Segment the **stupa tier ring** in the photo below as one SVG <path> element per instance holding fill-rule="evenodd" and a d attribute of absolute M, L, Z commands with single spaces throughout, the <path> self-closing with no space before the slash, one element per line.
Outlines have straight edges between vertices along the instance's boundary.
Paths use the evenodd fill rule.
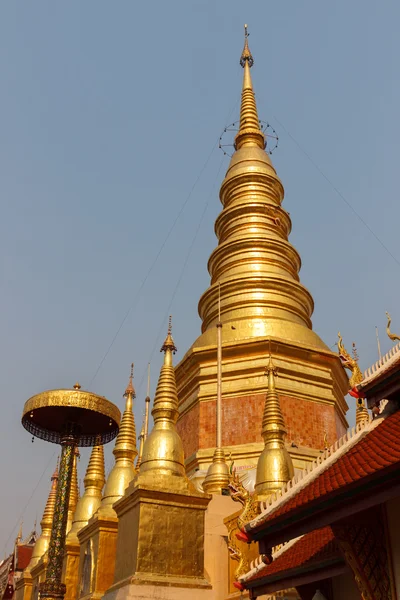
<path fill-rule="evenodd" d="M 75 387 L 74 389 L 62 389 L 45 391 L 34 396 L 27 400 L 24 407 L 22 419 L 22 425 L 34 436 L 56 444 L 61 444 L 69 425 L 73 427 L 77 446 L 86 446 L 103 445 L 115 438 L 118 432 L 120 419 L 120 411 L 116 406 L 104 397 Z"/>
<path fill-rule="evenodd" d="M 225 155 L 232 157 L 235 150 L 234 139 L 239 130 L 240 121 L 236 121 L 230 124 L 225 127 L 219 139 L 219 147 Z M 279 138 L 276 131 L 267 121 L 259 120 L 260 131 L 264 134 L 265 140 L 265 151 L 271 155 L 278 147 Z"/>

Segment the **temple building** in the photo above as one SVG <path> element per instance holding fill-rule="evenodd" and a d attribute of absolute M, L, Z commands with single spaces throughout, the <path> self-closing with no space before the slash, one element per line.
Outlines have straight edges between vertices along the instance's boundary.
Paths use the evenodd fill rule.
<path fill-rule="evenodd" d="M 305 474 L 290 481 L 270 501 L 261 504 L 261 513 L 244 526 L 243 534 L 249 541 L 257 541 L 260 554 L 236 585 L 241 590 L 250 590 L 252 599 L 295 586 L 302 600 L 322 599 L 333 600 L 385 599 L 394 600 L 400 597 L 400 451 L 398 442 L 400 434 L 400 343 L 367 371 L 352 391 L 358 398 L 366 399 L 373 416 L 363 422 L 337 442 Z"/>
<path fill-rule="evenodd" d="M 251 75 L 254 60 L 249 47 L 247 27 L 240 61 L 243 71 L 240 113 L 233 154 L 220 190 L 222 209 L 214 227 L 219 242 L 209 260 L 210 285 L 198 302 L 203 331 L 174 367 L 175 344 L 171 320 L 162 349 L 164 357 L 152 406 L 153 428 L 149 431 L 150 394 L 148 390 L 144 423 L 137 442 L 134 414 L 133 364 L 125 395 L 125 408 L 114 446 L 114 466 L 106 479 L 103 446 L 94 446 L 84 479 L 84 493 L 79 497 L 76 456 L 73 477 L 63 571 L 67 600 L 119 600 L 150 597 L 156 600 L 221 600 L 241 597 L 296 600 L 395 600 L 400 592 L 399 450 L 400 420 L 400 344 L 363 375 L 355 349 L 349 354 L 339 333 L 338 351 L 332 351 L 312 329 L 313 298 L 299 280 L 300 256 L 290 243 L 291 219 L 282 205 L 285 191 L 268 154 L 267 139 L 260 125 Z M 58 478 L 56 469 L 41 523 L 41 531 L 16 587 L 16 600 L 39 600 L 39 584 L 44 580 Z M 348 431 L 346 397 L 349 391 L 357 407 L 355 430 Z M 19 563 L 0 564 L 0 573 Z"/>
<path fill-rule="evenodd" d="M 22 524 L 14 544 L 13 552 L 0 563 L 0 600 L 14 600 L 15 596 L 15 591 L 17 583 L 20 579 L 31 560 L 33 550 L 37 541 L 36 525 L 26 539 L 22 539 Z"/>

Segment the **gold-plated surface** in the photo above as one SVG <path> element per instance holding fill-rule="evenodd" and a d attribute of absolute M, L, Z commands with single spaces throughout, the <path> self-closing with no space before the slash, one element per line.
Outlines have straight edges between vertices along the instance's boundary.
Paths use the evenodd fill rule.
<path fill-rule="evenodd" d="M 22 420 L 23 426 L 32 434 L 43 439 L 60 444 L 66 421 L 73 422 L 79 427 L 79 433 L 78 446 L 91 446 L 106 443 L 111 440 L 117 435 L 120 418 L 120 411 L 115 405 L 102 396 L 75 387 L 71 390 L 67 389 L 51 390 L 43 392 L 32 397 L 25 403 Z"/>
<path fill-rule="evenodd" d="M 204 572 L 204 516 L 210 497 L 192 490 L 186 478 L 170 475 L 169 479 L 177 479 L 181 487 L 181 491 L 177 493 L 175 483 L 171 481 L 171 486 L 175 488 L 172 493 L 164 486 L 168 485 L 168 477 L 164 476 L 157 476 L 155 472 L 145 472 L 147 483 L 139 483 L 140 476 L 130 484 L 129 491 L 114 507 L 118 515 L 119 521 L 114 585 L 109 592 L 126 585 L 141 583 L 193 587 L 208 587 Z M 149 483 L 151 477 L 153 484 Z"/>
<path fill-rule="evenodd" d="M 117 517 L 108 515 L 102 518 L 98 511 L 89 522 L 89 524 L 80 531 L 78 535 L 80 546 L 80 552 L 77 593 L 77 597 L 93 598 L 100 599 L 108 588 L 112 585 L 114 578 L 116 551 L 116 544 L 118 528 L 118 521 Z"/>
<path fill-rule="evenodd" d="M 275 378 L 277 375 L 277 370 L 272 361 L 272 357 L 270 353 L 268 368 L 265 370 L 268 377 L 268 387 L 265 402 L 262 425 L 262 435 L 264 442 L 264 448 L 258 460 L 257 467 L 255 489 L 258 500 L 265 500 L 273 493 L 281 489 L 284 484 L 293 478 L 294 472 L 292 460 L 285 446 L 286 429 L 275 384 Z"/>
<path fill-rule="evenodd" d="M 68 537 L 67 535 L 66 541 L 64 555 L 62 580 L 66 586 L 66 590 L 64 600 L 76 600 L 77 594 L 80 549 L 78 540 L 73 537 Z"/>
<path fill-rule="evenodd" d="M 49 545 L 53 520 L 55 506 L 58 477 L 58 461 L 56 468 L 51 478 L 51 488 L 49 494 L 40 524 L 41 526 L 41 535 L 37 540 L 33 549 L 30 561 L 26 569 L 30 571 L 39 561 L 48 549 Z"/>
<path fill-rule="evenodd" d="M 214 399 L 217 376 L 215 326 L 218 320 L 218 300 L 220 291 L 221 305 L 221 319 L 224 324 L 223 348 L 224 360 L 222 376 L 224 407 L 230 398 L 253 396 L 263 391 L 263 376 L 266 345 L 271 339 L 277 365 L 280 369 L 280 393 L 290 398 L 310 401 L 333 408 L 330 426 L 333 438 L 342 436 L 347 427 L 345 415 L 348 408 L 344 396 L 348 392 L 347 378 L 336 353 L 329 349 L 312 329 L 313 298 L 299 280 L 300 256 L 288 240 L 292 225 L 289 215 L 282 207 L 284 189 L 264 147 L 265 139 L 260 128 L 250 69 L 253 60 L 246 35 L 244 51 L 241 58 L 244 70 L 239 131 L 235 143 L 236 148 L 220 190 L 220 198 L 223 208 L 214 225 L 219 244 L 211 255 L 208 266 L 211 277 L 210 286 L 199 300 L 199 311 L 202 321 L 202 333 L 187 352 L 175 371 L 180 404 L 180 424 L 184 428 L 191 412 L 201 411 L 201 404 Z M 198 428 L 198 448 L 202 450 L 203 432 Z M 317 449 L 322 448 L 322 440 L 311 446 Z M 194 469 L 200 467 L 193 462 Z"/>
<path fill-rule="evenodd" d="M 172 356 L 176 349 L 171 332 L 171 319 L 170 319 L 167 336 L 161 349 L 164 353 L 164 363 L 161 369 L 152 411 L 154 426 L 144 443 L 143 453 L 140 468 L 140 474 L 156 470 L 161 473 L 181 476 L 185 476 L 183 447 L 181 439 L 176 430 L 176 424 L 178 417 L 178 401 Z"/>
<path fill-rule="evenodd" d="M 353 343 L 353 351 L 351 356 L 344 346 L 342 337 L 339 331 L 338 336 L 338 352 L 344 368 L 348 369 L 352 374 L 349 380 L 349 389 L 350 391 L 363 380 L 363 375 L 358 364 L 358 357 L 354 341 Z M 369 420 L 369 413 L 364 398 L 357 398 L 356 419 L 356 425 Z"/>
<path fill-rule="evenodd" d="M 177 408 L 178 402 L 172 356 L 176 349 L 171 333 L 171 321 L 166 339 L 162 347 L 164 362 L 161 368 L 153 406 L 154 427 L 144 443 L 143 456 L 138 476 L 133 479 L 122 498 L 113 505 L 119 520 L 114 584 L 109 590 L 110 595 L 117 589 L 139 583 L 206 588 L 210 586 L 204 576 L 204 515 L 211 497 L 195 489 L 185 474 L 182 442 L 176 430 Z"/>
<path fill-rule="evenodd" d="M 388 336 L 392 341 L 396 341 L 400 340 L 400 336 L 391 332 L 390 328 L 391 324 L 391 317 L 389 313 L 387 312 L 386 311 L 387 323 L 386 332 Z"/>
<path fill-rule="evenodd" d="M 104 516 L 108 514 L 116 516 L 114 511 L 112 505 L 124 495 L 125 490 L 135 475 L 136 471 L 134 465 L 134 461 L 137 455 L 135 421 L 133 411 L 133 401 L 136 396 L 133 384 L 133 362 L 128 385 L 124 394 L 126 401 L 125 409 L 121 420 L 120 427 L 113 451 L 115 462 L 113 467 L 108 476 L 99 512 Z"/>
<path fill-rule="evenodd" d="M 78 476 L 77 463 L 80 456 L 79 449 L 76 447 L 75 452 L 72 476 L 68 511 L 67 532 L 67 536 L 71 528 L 74 518 L 75 512 L 79 498 L 79 491 Z"/>
<path fill-rule="evenodd" d="M 93 447 L 88 465 L 84 479 L 84 492 L 77 504 L 72 527 L 68 535 L 68 540 L 77 540 L 77 534 L 81 528 L 85 526 L 100 506 L 102 498 L 102 491 L 105 481 L 104 450 L 103 445 Z"/>
<path fill-rule="evenodd" d="M 40 596 L 40 584 L 45 581 L 47 565 L 48 563 L 48 553 L 46 552 L 36 565 L 32 568 L 31 572 L 32 580 L 32 600 L 39 600 Z"/>
<path fill-rule="evenodd" d="M 288 240 L 291 224 L 289 215 L 281 206 L 284 194 L 283 186 L 277 175 L 265 150 L 265 137 L 260 127 L 250 71 L 253 61 L 246 36 L 241 62 L 244 69 L 239 129 L 235 141 L 236 149 L 221 187 L 220 198 L 224 209 L 217 219 L 215 228 L 219 244 L 211 255 L 208 265 L 211 278 L 211 286 L 200 299 L 199 306 L 203 334 L 192 347 L 197 348 L 212 344 L 212 329 L 217 319 L 218 287 L 221 283 L 221 307 L 223 322 L 235 328 L 227 327 L 226 341 L 240 340 L 252 337 L 277 337 L 325 350 L 329 349 L 311 329 L 312 297 L 299 281 L 300 257 Z"/>
<path fill-rule="evenodd" d="M 217 447 L 214 452 L 213 461 L 208 469 L 206 477 L 203 482 L 202 486 L 204 491 L 208 494 L 221 494 L 223 489 L 224 490 L 228 488 L 229 478 L 229 469 L 226 460 L 224 450 Z"/>

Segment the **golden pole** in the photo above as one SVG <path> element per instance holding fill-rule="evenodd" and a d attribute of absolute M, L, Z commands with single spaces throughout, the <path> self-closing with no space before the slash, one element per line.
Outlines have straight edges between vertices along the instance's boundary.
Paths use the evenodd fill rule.
<path fill-rule="evenodd" d="M 217 333 L 217 392 L 216 415 L 216 444 L 217 448 L 222 448 L 222 334 L 221 311 L 220 284 L 219 282 L 218 314 Z"/>
<path fill-rule="evenodd" d="M 65 545 L 66 533 L 68 517 L 68 509 L 71 486 L 74 458 L 78 438 L 72 430 L 62 437 L 61 442 L 62 449 L 56 495 L 54 515 L 48 554 L 48 562 L 45 581 L 40 586 L 40 597 L 54 600 L 63 600 L 66 590 L 66 586 L 61 582 Z"/>
<path fill-rule="evenodd" d="M 145 413 L 144 434 L 144 440 L 142 441 L 145 441 L 148 435 L 149 419 L 150 394 L 150 363 L 148 363 L 148 368 L 147 389 L 147 394 L 145 400 Z"/>
<path fill-rule="evenodd" d="M 218 309 L 217 336 L 217 387 L 216 410 L 216 446 L 213 457 L 212 463 L 208 469 L 207 474 L 203 482 L 203 490 L 208 493 L 222 494 L 223 490 L 228 487 L 229 479 L 229 469 L 226 463 L 225 454 L 222 448 L 222 334 L 221 311 L 221 286 L 219 282 L 218 297 Z"/>

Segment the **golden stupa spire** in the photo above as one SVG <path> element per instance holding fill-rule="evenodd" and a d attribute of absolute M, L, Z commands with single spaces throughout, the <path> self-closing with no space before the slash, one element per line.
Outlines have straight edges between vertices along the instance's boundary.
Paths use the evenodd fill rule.
<path fill-rule="evenodd" d="M 78 481 L 77 462 L 80 457 L 79 448 L 77 447 L 75 451 L 72 474 L 70 494 L 68 509 L 67 534 L 70 530 L 74 519 L 75 512 L 79 498 L 79 486 Z"/>
<path fill-rule="evenodd" d="M 338 341 L 337 343 L 339 356 L 342 363 L 343 367 L 351 371 L 351 376 L 349 380 L 349 391 L 351 392 L 363 379 L 363 375 L 358 363 L 359 359 L 355 342 L 352 345 L 352 354 L 349 353 L 344 346 L 343 339 L 339 331 L 338 336 Z M 356 425 L 358 425 L 369 420 L 369 413 L 365 403 L 365 399 L 361 398 L 357 398 L 356 421 Z"/>
<path fill-rule="evenodd" d="M 252 82 L 250 69 L 254 62 L 248 43 L 248 35 L 247 25 L 245 25 L 245 42 L 243 51 L 240 59 L 240 63 L 244 70 L 241 104 L 240 115 L 240 121 L 239 130 L 235 138 L 235 149 L 237 150 L 246 145 L 255 145 L 263 149 L 265 146 L 265 136 L 261 130 L 257 110 L 255 97 Z"/>
<path fill-rule="evenodd" d="M 172 336 L 170 316 L 167 336 L 161 349 L 164 353 L 164 362 L 161 369 L 153 405 L 152 414 L 154 421 L 154 427 L 144 443 L 143 453 L 140 468 L 140 476 L 146 472 L 151 471 L 166 475 L 185 476 L 184 455 L 182 441 L 176 430 L 176 424 L 178 417 L 178 400 L 172 356 L 177 350 Z"/>
<path fill-rule="evenodd" d="M 203 488 L 205 492 L 210 493 L 221 494 L 223 490 L 227 488 L 229 483 L 229 469 L 225 458 L 225 454 L 222 445 L 222 329 L 220 305 L 220 285 L 219 288 L 218 316 L 217 331 L 217 388 L 216 411 L 216 447 L 214 453 L 212 462 L 208 469 L 207 474 L 203 482 Z"/>
<path fill-rule="evenodd" d="M 35 566 L 48 550 L 50 539 L 55 506 L 58 477 L 58 461 L 54 472 L 51 477 L 51 488 L 49 494 L 40 524 L 41 526 L 41 535 L 37 540 L 33 549 L 30 561 L 26 569 L 28 572 Z"/>
<path fill-rule="evenodd" d="M 19 544 L 22 540 L 23 534 L 22 536 L 23 530 L 23 520 L 21 520 L 20 526 L 18 532 L 16 540 L 16 544 Z"/>
<path fill-rule="evenodd" d="M 291 458 L 285 446 L 286 429 L 275 384 L 275 378 L 277 375 L 277 370 L 272 361 L 272 357 L 270 353 L 269 362 L 266 371 L 268 378 L 268 387 L 265 402 L 262 424 L 262 429 L 261 433 L 264 441 L 264 448 L 258 460 L 256 477 L 255 490 L 259 500 L 265 499 L 273 493 L 277 491 L 294 476 L 294 471 Z"/>
<path fill-rule="evenodd" d="M 124 395 L 126 402 L 114 448 L 113 453 L 115 457 L 115 463 L 107 479 L 101 506 L 98 513 L 103 514 L 109 511 L 113 516 L 117 515 L 111 506 L 123 496 L 126 488 L 134 477 L 136 473 L 134 465 L 134 461 L 137 455 L 135 422 L 133 412 L 133 401 L 136 396 L 133 384 L 133 373 L 134 365 L 132 362 L 129 381 L 126 389 Z"/>
<path fill-rule="evenodd" d="M 289 215 L 282 207 L 284 190 L 267 152 L 268 142 L 260 126 L 251 74 L 253 56 L 249 48 L 247 25 L 244 46 L 240 61 L 244 71 L 241 99 L 240 122 L 234 145 L 235 149 L 220 191 L 220 198 L 223 209 L 216 222 L 215 229 L 218 239 L 218 247 L 212 252 L 208 264 L 211 280 L 210 286 L 199 301 L 199 313 L 202 320 L 202 334 L 194 344 L 194 349 L 215 345 L 214 328 L 218 318 L 218 287 L 221 286 L 221 308 L 224 325 L 224 344 L 258 338 L 278 338 L 301 345 L 330 351 L 312 330 L 311 317 L 314 305 L 311 295 L 299 281 L 300 256 L 287 239 L 291 230 L 291 221 Z"/>
<path fill-rule="evenodd" d="M 77 534 L 87 523 L 100 506 L 105 479 L 104 450 L 103 445 L 93 447 L 84 479 L 84 492 L 81 498 L 79 498 L 76 508 L 73 523 L 71 529 L 66 540 L 77 540 Z"/>

